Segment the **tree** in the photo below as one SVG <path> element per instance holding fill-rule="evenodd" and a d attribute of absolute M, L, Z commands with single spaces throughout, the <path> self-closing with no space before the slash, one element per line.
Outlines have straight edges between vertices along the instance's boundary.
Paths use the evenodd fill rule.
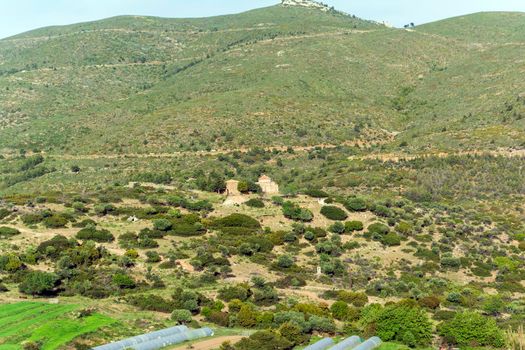
<path fill-rule="evenodd" d="M 171 315 L 171 319 L 179 324 L 184 324 L 188 323 L 192 321 L 192 314 L 189 310 L 183 309 L 177 309 L 173 311 Z"/>
<path fill-rule="evenodd" d="M 256 326 L 257 322 L 257 313 L 252 305 L 248 304 L 243 304 L 245 305 L 242 305 L 237 315 L 237 322 L 239 326 L 247 328 L 252 328 Z"/>
<path fill-rule="evenodd" d="M 32 271 L 27 273 L 23 280 L 19 285 L 19 291 L 25 294 L 36 295 L 43 295 L 52 293 L 59 279 L 57 275 L 53 273 L 44 272 L 40 271 Z"/>
<path fill-rule="evenodd" d="M 468 311 L 456 314 L 454 318 L 443 323 L 438 328 L 439 333 L 449 342 L 466 347 L 491 346 L 499 348 L 504 346 L 504 339 L 502 330 L 498 327 L 494 318 L 489 318 L 475 312 Z"/>

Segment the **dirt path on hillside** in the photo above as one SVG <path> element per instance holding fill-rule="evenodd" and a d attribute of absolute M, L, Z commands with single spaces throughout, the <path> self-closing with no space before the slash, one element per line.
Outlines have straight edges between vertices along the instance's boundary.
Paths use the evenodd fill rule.
<path fill-rule="evenodd" d="M 394 162 L 404 161 L 424 158 L 435 157 L 444 158 L 452 156 L 461 156 L 474 155 L 479 156 L 486 155 L 513 158 L 525 157 L 525 149 L 502 149 L 492 150 L 472 150 L 452 152 L 431 152 L 414 154 L 394 153 L 378 153 L 350 156 L 348 160 L 379 160 L 385 162 L 389 161 Z M 247 153 L 252 149 L 248 148 L 234 148 L 230 149 L 205 151 L 178 151 L 170 153 L 147 153 L 141 154 L 137 153 L 115 154 L 98 154 L 76 155 L 67 154 L 59 155 L 47 155 L 56 159 L 71 160 L 121 159 L 132 158 L 146 159 L 151 158 L 170 158 L 182 156 L 215 156 L 225 154 L 230 154 L 236 152 L 243 153 Z M 367 148 L 381 144 L 381 142 L 374 142 L 368 143 L 359 140 L 355 141 L 350 141 L 339 144 L 320 144 L 308 146 L 294 146 L 290 147 L 284 146 L 276 146 L 261 148 L 267 152 L 277 151 L 286 152 L 289 148 L 296 152 L 308 152 L 315 149 L 332 149 L 341 146 Z M 5 155 L 8 159 L 10 155 Z"/>
<path fill-rule="evenodd" d="M 433 157 L 444 158 L 452 156 L 466 156 L 471 155 L 480 156 L 484 155 L 497 156 L 501 156 L 511 158 L 518 157 L 525 157 L 525 149 L 499 149 L 495 150 L 472 150 L 452 152 L 433 152 L 414 154 L 390 153 L 381 153 L 364 155 L 352 156 L 348 158 L 351 160 L 379 160 L 385 162 L 389 161 L 394 162 L 405 161 L 417 159 Z"/>
<path fill-rule="evenodd" d="M 126 158 L 170 158 L 180 156 L 209 156 L 234 153 L 234 152 L 247 153 L 254 148 L 243 147 L 241 148 L 235 148 L 218 150 L 204 151 L 178 151 L 170 153 L 146 153 L 142 154 L 136 153 L 114 154 L 100 154 L 78 155 L 70 155 L 66 154 L 62 155 L 47 155 L 56 159 L 73 160 L 115 159 Z M 325 149 L 331 149 L 342 146 L 366 148 L 373 146 L 381 145 L 383 142 L 376 141 L 368 142 L 360 140 L 354 140 L 352 141 L 348 141 L 338 144 L 321 144 L 306 146 L 294 146 L 290 147 L 286 146 L 274 146 L 261 148 L 267 152 L 278 151 L 285 152 L 290 148 L 295 152 L 307 152 L 318 148 Z"/>

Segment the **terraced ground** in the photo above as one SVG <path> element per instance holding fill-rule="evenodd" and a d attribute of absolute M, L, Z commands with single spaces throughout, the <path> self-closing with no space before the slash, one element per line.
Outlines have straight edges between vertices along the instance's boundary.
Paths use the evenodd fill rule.
<path fill-rule="evenodd" d="M 15 350 L 22 349 L 22 344 L 28 341 L 41 343 L 41 350 L 54 350 L 66 344 L 75 338 L 87 333 L 93 332 L 102 327 L 109 325 L 115 321 L 110 318 L 100 314 L 95 314 L 80 318 L 74 318 L 74 311 L 78 310 L 79 306 L 73 305 L 49 304 L 37 302 L 21 302 L 17 303 L 0 305 L 0 350 Z"/>

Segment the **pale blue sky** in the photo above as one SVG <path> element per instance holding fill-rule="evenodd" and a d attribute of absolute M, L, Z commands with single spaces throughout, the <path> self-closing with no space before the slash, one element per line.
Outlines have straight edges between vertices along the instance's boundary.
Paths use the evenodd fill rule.
<path fill-rule="evenodd" d="M 240 12 L 255 8 L 273 5 L 280 2 L 279 0 L 0 0 L 0 38 L 20 33 L 29 30 L 45 26 L 67 24 L 93 20 L 119 15 L 148 15 L 168 17 L 199 17 Z M 387 21 L 397 26 L 412 22 L 419 24 L 454 16 L 481 11 L 518 11 L 525 12 L 525 0 L 323 0 L 328 4 L 334 6 L 338 9 L 366 19 L 372 19 L 378 21 Z"/>

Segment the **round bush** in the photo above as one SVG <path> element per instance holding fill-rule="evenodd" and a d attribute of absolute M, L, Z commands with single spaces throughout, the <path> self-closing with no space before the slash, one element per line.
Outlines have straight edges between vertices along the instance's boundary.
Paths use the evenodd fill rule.
<path fill-rule="evenodd" d="M 184 324 L 188 323 L 192 321 L 192 314 L 189 310 L 183 309 L 177 309 L 172 312 L 171 316 L 171 320 L 175 321 L 178 324 Z"/>
<path fill-rule="evenodd" d="M 383 341 L 398 341 L 412 347 L 417 346 L 424 346 L 429 345 L 432 339 L 432 324 L 429 319 L 427 314 L 423 309 L 398 304 L 387 307 L 380 312 L 376 320 L 377 334 Z"/>
<path fill-rule="evenodd" d="M 347 210 L 356 212 L 365 211 L 367 208 L 366 202 L 363 199 L 355 197 L 357 198 L 351 198 L 346 201 L 344 205 Z"/>
<path fill-rule="evenodd" d="M 255 208 L 264 208 L 265 206 L 263 201 L 259 199 L 253 198 L 244 203 L 247 206 Z"/>
<path fill-rule="evenodd" d="M 320 211 L 322 215 L 331 220 L 338 221 L 342 221 L 346 220 L 348 216 L 345 211 L 338 207 L 334 206 L 323 206 Z"/>
<path fill-rule="evenodd" d="M 502 330 L 498 327 L 494 318 L 486 317 L 474 312 L 457 313 L 454 318 L 441 324 L 438 329 L 440 334 L 448 341 L 461 346 L 468 347 L 491 346 L 499 348 L 505 345 Z"/>
<path fill-rule="evenodd" d="M 172 222 L 166 219 L 158 219 L 153 221 L 153 225 L 155 230 L 164 231 L 164 232 L 169 231 L 172 227 L 173 226 Z"/>
<path fill-rule="evenodd" d="M 6 227 L 0 227 L 0 238 L 4 237 L 6 238 L 14 236 L 20 234 L 20 231 L 14 228 Z"/>
<path fill-rule="evenodd" d="M 386 245 L 387 246 L 399 246 L 401 242 L 401 241 L 400 237 L 395 233 L 394 232 L 390 232 L 381 239 L 382 244 Z"/>
<path fill-rule="evenodd" d="M 350 233 L 356 231 L 362 231 L 364 227 L 363 223 L 360 221 L 349 221 L 345 223 L 345 231 L 346 233 Z"/>

